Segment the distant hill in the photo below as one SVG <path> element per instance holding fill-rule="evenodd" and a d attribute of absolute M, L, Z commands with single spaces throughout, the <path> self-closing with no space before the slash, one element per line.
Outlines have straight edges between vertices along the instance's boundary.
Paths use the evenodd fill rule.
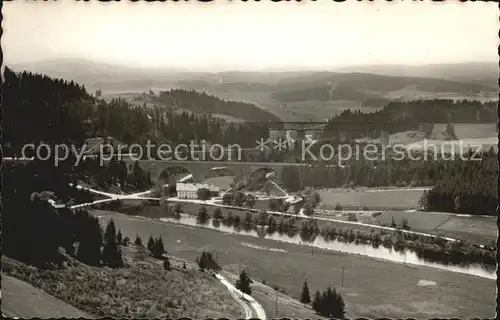
<path fill-rule="evenodd" d="M 433 65 L 414 66 L 404 65 L 365 65 L 346 67 L 340 68 L 334 71 L 341 72 L 356 72 L 371 73 L 383 75 L 410 77 L 419 77 L 434 78 L 471 83 L 475 83 L 494 88 L 498 87 L 499 70 L 499 66 L 498 62 L 469 62 L 467 63 L 433 64 Z"/>
<path fill-rule="evenodd" d="M 214 114 L 227 119 L 251 121 L 277 121 L 281 119 L 272 113 L 261 109 L 252 104 L 233 101 L 225 101 L 202 93 L 192 92 L 183 95 L 175 89 L 184 87 L 176 83 L 178 79 L 201 78 L 209 78 L 214 76 L 206 73 L 196 73 L 173 69 L 156 69 L 134 68 L 110 64 L 100 63 L 82 59 L 61 59 L 59 60 L 50 60 L 21 65 L 15 65 L 10 68 L 16 71 L 22 71 L 27 70 L 67 80 L 71 80 L 84 85 L 89 92 L 94 92 L 99 89 L 113 97 L 136 98 L 140 93 L 149 91 L 151 88 L 155 88 L 157 92 L 163 90 L 174 89 L 175 103 L 178 109 L 184 109 L 197 114 Z M 235 89 L 240 86 L 245 88 L 245 84 L 235 82 L 230 86 Z M 203 85 L 203 81 L 196 80 L 194 84 L 199 83 Z M 262 85 L 257 84 L 259 91 Z M 197 89 L 201 85 L 194 85 Z"/>
<path fill-rule="evenodd" d="M 163 104 L 169 106 L 173 106 L 180 109 L 188 110 L 197 114 L 223 115 L 238 119 L 249 121 L 258 122 L 279 121 L 281 119 L 273 114 L 264 110 L 263 110 L 252 104 L 236 101 L 227 101 L 203 92 L 180 90 L 161 91 L 158 100 Z"/>
<path fill-rule="evenodd" d="M 411 88 L 412 91 L 430 93 L 450 93 L 473 94 L 485 91 L 490 92 L 494 88 L 475 83 L 466 83 L 439 79 L 410 77 L 390 76 L 366 73 L 334 73 L 324 72 L 311 75 L 303 76 L 297 78 L 293 80 L 289 79 L 286 82 L 273 86 L 274 92 L 271 96 L 280 101 L 286 102 L 293 101 L 316 100 L 320 101 L 333 100 L 345 100 L 364 101 L 370 99 L 387 95 L 388 93 Z M 335 82 L 336 88 L 332 90 L 332 87 L 326 82 Z"/>
<path fill-rule="evenodd" d="M 60 59 L 15 66 L 10 66 L 15 70 L 21 71 L 26 69 L 56 77 L 72 80 L 85 85 L 88 92 L 94 92 L 99 89 L 107 96 L 119 96 L 125 93 L 132 99 L 142 92 L 152 91 L 156 92 L 180 89 L 203 92 L 227 100 L 245 102 L 238 107 L 249 108 L 244 111 L 227 110 L 218 115 L 236 119 L 234 114 L 244 114 L 248 117 L 255 106 L 268 114 L 272 119 L 276 117 L 292 121 L 321 121 L 347 109 L 372 112 L 391 101 L 429 99 L 471 99 L 485 101 L 496 99 L 498 68 L 497 63 L 472 63 L 419 66 L 390 65 L 345 67 L 331 71 L 269 71 L 255 72 L 233 71 L 213 73 L 161 68 L 138 68 L 102 63 L 79 59 Z M 189 105 L 186 110 L 200 108 Z"/>

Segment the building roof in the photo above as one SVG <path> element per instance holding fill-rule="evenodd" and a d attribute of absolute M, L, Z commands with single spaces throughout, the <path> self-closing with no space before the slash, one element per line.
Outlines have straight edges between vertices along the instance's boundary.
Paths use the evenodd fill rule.
<path fill-rule="evenodd" d="M 197 190 L 202 188 L 206 188 L 212 191 L 219 191 L 219 188 L 216 186 L 208 184 L 194 183 L 184 183 L 178 182 L 176 185 L 176 190 L 179 191 L 197 191 Z"/>

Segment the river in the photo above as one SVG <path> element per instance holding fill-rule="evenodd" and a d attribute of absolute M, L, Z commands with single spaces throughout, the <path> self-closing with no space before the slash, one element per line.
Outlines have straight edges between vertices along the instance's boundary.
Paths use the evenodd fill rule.
<path fill-rule="evenodd" d="M 182 214 L 179 219 L 171 218 L 160 218 L 161 221 L 170 223 L 211 229 L 226 233 L 236 234 L 253 237 L 264 238 L 272 240 L 300 245 L 304 245 L 322 249 L 358 255 L 400 263 L 405 263 L 411 265 L 415 265 L 426 266 L 461 273 L 468 274 L 490 279 L 496 279 L 496 270 L 492 267 L 488 267 L 478 264 L 472 264 L 452 265 L 429 261 L 418 257 L 416 253 L 408 250 L 401 252 L 381 246 L 375 248 L 368 244 L 354 243 L 350 243 L 334 240 L 327 241 L 320 235 L 316 236 L 313 241 L 306 241 L 302 240 L 300 234 L 292 236 L 275 232 L 271 234 L 267 232 L 267 226 L 260 226 L 254 229 L 248 230 L 226 226 L 219 222 L 215 228 L 210 218 L 205 224 L 199 224 L 195 216 L 186 214 Z"/>

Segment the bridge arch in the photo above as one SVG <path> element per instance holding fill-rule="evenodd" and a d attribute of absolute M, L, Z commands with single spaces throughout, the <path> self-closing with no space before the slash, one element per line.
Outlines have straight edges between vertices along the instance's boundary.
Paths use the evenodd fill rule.
<path fill-rule="evenodd" d="M 184 166 L 180 165 L 174 165 L 165 167 L 159 172 L 159 176 L 157 178 L 159 183 L 166 184 L 174 184 L 179 181 L 183 182 L 189 180 L 193 179 L 193 175 L 191 171 Z M 191 176 L 191 179 L 188 177 Z"/>

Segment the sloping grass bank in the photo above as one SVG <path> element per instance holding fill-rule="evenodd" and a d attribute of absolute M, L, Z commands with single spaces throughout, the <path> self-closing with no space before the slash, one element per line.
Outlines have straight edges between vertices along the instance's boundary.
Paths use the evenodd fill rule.
<path fill-rule="evenodd" d="M 222 317 L 237 318 L 243 316 L 241 308 L 228 291 L 217 279 L 207 273 L 200 271 L 195 264 L 186 263 L 186 269 L 182 268 L 184 263 L 170 256 L 172 270 L 164 271 L 160 260 L 150 257 L 144 253 L 139 253 L 135 244 L 128 247 L 123 247 L 123 256 L 126 268 L 116 269 L 91 267 L 69 257 L 66 264 L 62 269 L 52 270 L 43 270 L 28 266 L 15 260 L 2 256 L 2 268 L 4 272 L 42 289 L 52 295 L 82 310 L 100 317 L 139 318 L 145 317 L 156 318 L 190 317 L 195 319 L 204 318 L 218 318 Z"/>

